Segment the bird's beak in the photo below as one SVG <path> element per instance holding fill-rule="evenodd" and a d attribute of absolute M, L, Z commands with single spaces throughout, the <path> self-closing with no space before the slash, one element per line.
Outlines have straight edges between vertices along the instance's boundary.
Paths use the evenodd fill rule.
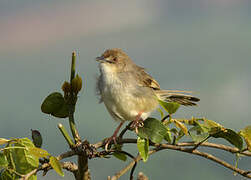
<path fill-rule="evenodd" d="M 99 56 L 101 57 L 96 57 L 96 61 L 100 62 L 105 60 L 104 56 Z"/>
<path fill-rule="evenodd" d="M 99 56 L 101 57 L 96 57 L 96 61 L 101 62 L 109 62 L 110 64 L 111 61 L 105 58 L 103 57 L 105 56 Z"/>

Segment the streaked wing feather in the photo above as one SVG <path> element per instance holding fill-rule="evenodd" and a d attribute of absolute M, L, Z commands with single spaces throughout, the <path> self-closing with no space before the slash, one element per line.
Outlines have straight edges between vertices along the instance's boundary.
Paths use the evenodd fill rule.
<path fill-rule="evenodd" d="M 160 88 L 160 86 L 156 80 L 151 77 L 148 73 L 146 73 L 144 68 L 137 66 L 137 71 L 134 72 L 136 72 L 137 80 L 139 84 L 139 85 L 151 88 L 157 90 L 161 89 Z"/>

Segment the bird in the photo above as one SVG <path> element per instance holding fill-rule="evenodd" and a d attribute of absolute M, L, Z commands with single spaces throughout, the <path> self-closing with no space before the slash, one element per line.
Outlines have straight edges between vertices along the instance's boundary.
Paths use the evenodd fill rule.
<path fill-rule="evenodd" d="M 107 139 L 105 147 L 107 148 L 109 144 L 113 141 L 116 143 L 116 138 L 119 131 L 123 124 L 127 121 L 133 121 L 134 127 L 142 126 L 144 120 L 149 117 L 152 112 L 158 108 L 159 104 L 158 99 L 167 102 L 175 102 L 185 106 L 195 106 L 200 99 L 184 93 L 188 91 L 170 90 L 165 90 L 161 89 L 159 84 L 153 77 L 149 75 L 143 67 L 136 65 L 130 57 L 121 49 L 117 48 L 108 49 L 100 56 L 95 59 L 99 64 L 99 68 L 100 74 L 97 80 L 96 86 L 97 92 L 100 98 L 100 103 L 104 103 L 107 110 L 115 121 L 120 122 L 118 126 L 110 138 Z"/>

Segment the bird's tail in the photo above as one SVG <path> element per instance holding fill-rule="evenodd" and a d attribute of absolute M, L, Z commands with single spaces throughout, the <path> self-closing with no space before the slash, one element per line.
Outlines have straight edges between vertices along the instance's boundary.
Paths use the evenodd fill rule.
<path fill-rule="evenodd" d="M 196 102 L 200 101 L 200 99 L 184 93 L 191 93 L 190 91 L 186 91 L 170 90 L 155 90 L 155 92 L 158 98 L 163 101 L 170 102 L 176 102 L 182 105 L 187 106 L 193 106 L 197 105 Z"/>

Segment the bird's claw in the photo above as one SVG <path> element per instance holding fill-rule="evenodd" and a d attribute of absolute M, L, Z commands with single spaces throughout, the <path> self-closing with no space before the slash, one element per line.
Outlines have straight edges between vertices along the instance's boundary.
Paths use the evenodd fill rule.
<path fill-rule="evenodd" d="M 133 121 L 130 127 L 130 128 L 135 129 L 136 134 L 138 134 L 138 128 L 140 128 L 144 126 L 144 122 L 143 119 L 140 119 Z"/>
<path fill-rule="evenodd" d="M 108 148 L 112 141 L 115 143 L 113 144 L 117 144 L 116 137 L 117 136 L 112 136 L 108 138 L 105 140 L 105 151 L 108 151 Z"/>

